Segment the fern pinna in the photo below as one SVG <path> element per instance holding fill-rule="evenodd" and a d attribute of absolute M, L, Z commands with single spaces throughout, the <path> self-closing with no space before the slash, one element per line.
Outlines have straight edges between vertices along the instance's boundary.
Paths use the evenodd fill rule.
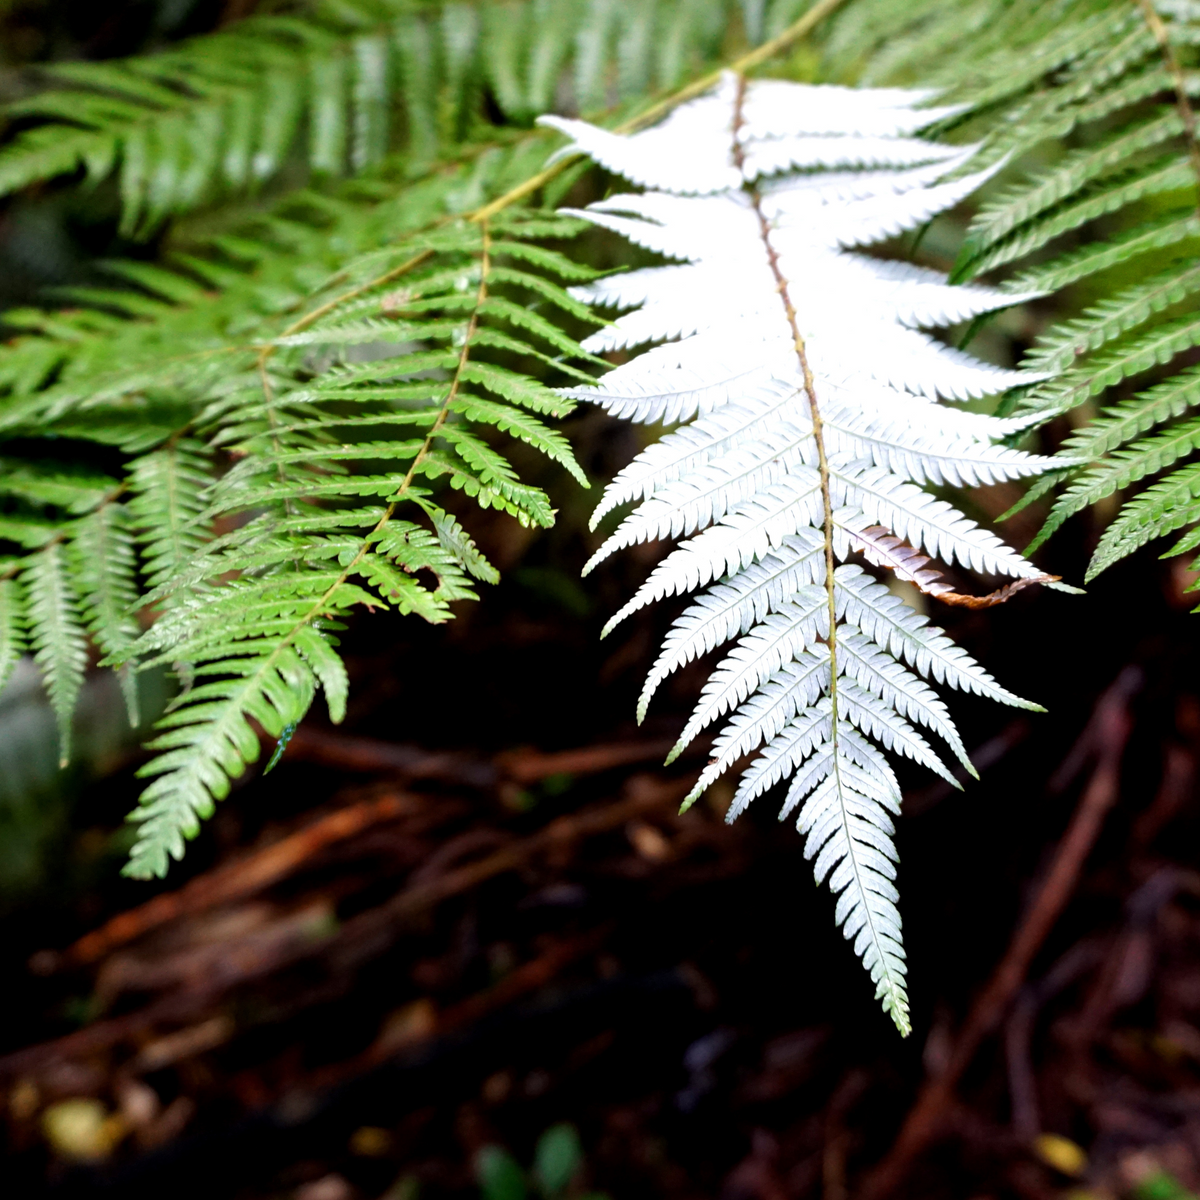
<path fill-rule="evenodd" d="M 909 1028 L 891 820 L 901 801 L 895 775 L 876 742 L 956 781 L 917 726 L 939 735 L 965 769 L 974 773 L 946 707 L 921 676 L 1015 705 L 1035 707 L 1004 689 L 968 655 L 848 558 L 857 550 L 930 591 L 933 577 L 917 550 L 1025 585 L 1050 578 L 927 489 L 1037 474 L 1046 461 L 997 443 L 1029 423 L 944 407 L 936 399 L 966 400 L 1031 382 L 1031 376 L 975 361 L 919 332 L 1015 303 L 1018 297 L 976 287 L 954 287 L 932 271 L 847 251 L 923 223 L 972 192 L 988 172 L 954 176 L 974 152 L 912 137 L 946 111 L 920 107 L 922 93 L 754 82 L 729 74 L 714 92 L 677 110 L 656 128 L 625 138 L 577 121 L 543 118 L 604 167 L 646 190 L 607 197 L 579 214 L 674 262 L 601 279 L 574 294 L 595 303 L 631 310 L 583 343 L 593 353 L 662 342 L 608 373 L 597 386 L 567 391 L 636 421 L 686 423 L 645 450 L 612 483 L 595 515 L 638 501 L 592 560 L 647 539 L 684 536 L 608 626 L 661 597 L 707 589 L 677 619 L 647 683 L 639 712 L 668 673 L 734 638 L 736 644 L 712 674 L 674 754 L 714 721 L 729 717 L 688 803 L 745 755 L 762 748 L 737 788 L 729 820 L 778 781 L 791 777 L 781 816 L 795 813 L 817 873 L 838 894 L 837 919 L 876 983 L 878 997 L 902 1032 Z"/>
<path fill-rule="evenodd" d="M 1049 376 L 1024 396 L 1018 410 L 1044 420 L 1077 410 L 1054 471 L 1030 491 L 1033 499 L 1059 480 L 1066 483 L 1031 550 L 1080 510 L 1150 479 L 1154 481 L 1127 499 L 1101 537 L 1087 572 L 1089 579 L 1147 542 L 1200 521 L 1200 465 L 1192 456 L 1200 444 L 1200 375 L 1194 365 L 1194 348 L 1199 345 L 1200 227 L 1197 204 L 1200 162 L 1192 104 L 1200 29 L 1187 6 L 1141 0 L 1120 4 L 1017 5 L 999 35 L 981 38 L 943 77 L 955 84 L 949 95 L 963 105 L 952 121 L 966 133 L 985 138 L 987 157 L 1037 164 L 985 203 L 973 221 L 954 274 L 961 280 L 1024 262 L 1022 269 L 1005 286 L 1015 291 L 1060 292 L 1073 314 L 1040 336 L 1027 365 Z M 1188 531 L 1168 553 L 1183 553 L 1200 545 L 1200 534 Z"/>

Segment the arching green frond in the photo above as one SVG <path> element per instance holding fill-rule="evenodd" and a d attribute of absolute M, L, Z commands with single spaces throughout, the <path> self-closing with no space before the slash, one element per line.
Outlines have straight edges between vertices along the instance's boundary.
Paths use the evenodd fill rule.
<path fill-rule="evenodd" d="M 1092 578 L 1107 567 L 1157 538 L 1200 520 L 1200 464 L 1191 464 L 1172 473 L 1143 492 L 1125 505 L 1116 519 L 1106 529 L 1089 566 L 1088 577 Z"/>
<path fill-rule="evenodd" d="M 118 171 L 125 233 L 149 233 L 169 216 L 261 187 L 295 164 L 321 176 L 363 171 L 403 147 L 418 168 L 490 124 L 489 101 L 509 120 L 521 123 L 562 104 L 572 111 L 596 108 L 678 83 L 718 52 L 734 0 L 664 0 L 654 5 L 610 0 L 517 0 L 507 3 L 421 3 L 416 0 L 341 0 L 335 5 L 303 3 L 291 15 L 257 15 L 153 54 L 104 63 L 56 63 L 39 70 L 44 89 L 1 110 L 12 131 L 0 150 L 0 196 L 57 176 L 78 174 L 93 184 Z"/>
<path fill-rule="evenodd" d="M 510 209 L 486 224 L 455 215 L 465 191 L 483 201 L 539 170 L 548 150 L 544 134 L 502 148 L 487 148 L 408 185 L 385 165 L 373 177 L 323 194 L 297 193 L 201 252 L 164 264 L 112 264 L 121 286 L 73 295 L 74 311 L 21 313 L 22 334 L 0 353 L 0 440 L 23 447 L 0 478 L 0 536 L 14 549 L 0 599 L 0 666 L 16 660 L 28 630 L 66 735 L 85 660 L 85 630 L 130 686 L 135 670 L 165 663 L 185 686 L 158 739 L 131 873 L 159 872 L 257 754 L 257 737 L 294 725 L 321 689 L 335 721 L 345 713 L 348 680 L 337 650 L 337 629 L 354 609 L 388 610 L 441 623 L 496 575 L 460 522 L 456 493 L 534 526 L 553 522 L 550 500 L 519 476 L 506 447 L 522 441 L 587 484 L 554 420 L 573 406 L 549 385 L 590 380 L 600 362 L 583 352 L 572 332 L 595 326 L 589 309 L 566 290 L 595 274 L 558 250 L 585 226 L 543 210 Z M 117 477 L 91 469 L 88 442 L 125 464 Z M 45 459 L 27 457 L 30 442 L 46 447 Z"/>
<path fill-rule="evenodd" d="M 1017 269 L 1008 285 L 1015 292 L 1064 292 L 1068 316 L 1039 337 L 1028 364 L 1048 377 L 1026 392 L 1017 411 L 1049 419 L 1120 389 L 1096 419 L 1076 430 L 1062 446 L 1065 486 L 1032 550 L 1080 509 L 1176 469 L 1125 506 L 1104 535 L 1089 569 L 1090 576 L 1155 537 L 1189 523 L 1191 468 L 1177 466 L 1197 449 L 1193 409 L 1200 398 L 1190 357 L 1200 342 L 1200 148 L 1196 147 L 1194 106 L 1200 95 L 1200 39 L 1191 10 L 1148 0 L 1119 4 L 1089 0 L 1061 0 L 1051 5 L 1016 2 L 999 21 L 1004 36 L 984 35 L 948 54 L 935 77 L 949 86 L 942 99 L 964 106 L 946 124 L 957 137 L 983 139 L 983 154 L 999 165 L 1008 160 L 1007 180 L 975 215 L 954 272 L 961 281 L 1004 267 Z M 981 14 L 990 7 L 979 0 L 963 0 L 961 9 Z"/>
<path fill-rule="evenodd" d="M 215 441 L 233 456 L 233 465 L 207 487 L 205 508 L 192 504 L 186 525 L 196 538 L 180 560 L 160 569 L 152 541 L 149 562 L 160 596 L 173 581 L 182 583 L 169 608 L 130 651 L 151 662 L 188 662 L 198 683 L 180 699 L 151 746 L 164 752 L 145 771 L 155 777 L 138 809 L 139 839 L 128 869 L 134 875 L 160 873 L 259 750 L 251 717 L 273 738 L 303 717 L 318 687 L 325 689 L 332 718 L 344 713 L 346 682 L 332 630 L 360 604 L 444 622 L 453 602 L 476 597 L 469 577 L 495 577 L 453 519 L 429 497 L 428 487 L 443 479 L 484 506 L 500 508 L 527 524 L 551 524 L 552 511 L 540 490 L 521 482 L 489 434 L 492 429 L 532 445 L 582 478 L 564 439 L 528 411 L 564 414 L 572 402 L 488 356 L 532 356 L 538 344 L 560 346 L 567 335 L 530 335 L 513 316 L 531 290 L 500 274 L 506 262 L 540 257 L 522 239 L 526 226 L 567 238 L 578 231 L 578 221 L 512 213 L 491 224 L 462 221 L 411 236 L 371 262 L 380 274 L 345 303 L 303 319 L 259 351 L 257 387 L 239 390 L 220 408 Z M 368 362 L 336 361 L 313 379 L 304 368 L 313 347 L 347 347 L 371 339 L 376 349 Z M 202 528 L 233 524 L 231 532 L 202 545 Z M 164 450 L 142 460 L 161 473 Z"/>

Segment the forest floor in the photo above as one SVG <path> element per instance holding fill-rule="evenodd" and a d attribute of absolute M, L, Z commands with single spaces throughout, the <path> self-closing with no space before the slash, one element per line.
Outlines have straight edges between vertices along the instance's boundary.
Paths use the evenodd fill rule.
<path fill-rule="evenodd" d="M 567 1121 L 580 1132 L 583 1162 L 566 1194 L 728 1200 L 1059 1197 L 1170 1200 L 1200 1189 L 1200 884 L 1195 769 L 1200 732 L 1191 618 L 1169 575 L 1135 563 L 1087 599 L 1023 596 L 995 614 L 935 614 L 1007 684 L 1049 705 L 1049 715 L 1017 715 L 967 700 L 955 706 L 982 777 L 961 795 L 912 774 L 898 837 L 916 1031 L 903 1041 L 873 1003 L 871 985 L 837 930 L 827 890 L 814 888 L 801 837 L 763 801 L 732 826 L 722 820 L 732 789 L 719 786 L 684 816 L 677 809 L 708 749 L 660 767 L 703 675 L 687 671 L 643 728 L 631 725 L 632 700 L 668 614 L 629 628 L 613 646 L 594 637 L 605 609 L 646 563 L 616 568 L 582 599 L 557 546 L 524 544 L 508 553 L 509 581 L 443 630 L 398 621 L 382 647 L 351 631 L 356 706 L 345 728 L 303 726 L 276 769 L 226 800 L 182 865 L 159 887 L 119 880 L 110 864 L 93 885 L 10 903 L 0 923 L 0 1107 L 6 1196 L 351 1200 L 476 1197 L 479 1150 L 497 1144 L 527 1165 L 544 1130 Z M 67 857 L 100 853 L 138 790 L 131 762 L 80 795 Z"/>

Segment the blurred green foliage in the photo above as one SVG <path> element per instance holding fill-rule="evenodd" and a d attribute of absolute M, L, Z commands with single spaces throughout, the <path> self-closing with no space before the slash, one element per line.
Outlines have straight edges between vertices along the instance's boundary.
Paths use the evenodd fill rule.
<path fill-rule="evenodd" d="M 584 1154 L 577 1130 L 570 1123 L 562 1123 L 549 1127 L 538 1139 L 531 1168 L 526 1172 L 506 1149 L 494 1144 L 483 1147 L 476 1156 L 475 1171 L 483 1200 L 528 1200 L 532 1196 L 538 1196 L 545 1200 L 557 1200 L 568 1195 L 577 1196 L 579 1200 L 607 1200 L 603 1193 L 581 1193 L 569 1190 L 585 1166 Z"/>

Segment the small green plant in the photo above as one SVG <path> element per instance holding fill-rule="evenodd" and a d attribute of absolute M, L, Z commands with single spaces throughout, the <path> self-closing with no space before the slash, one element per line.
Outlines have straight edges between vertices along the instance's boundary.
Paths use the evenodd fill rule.
<path fill-rule="evenodd" d="M 1162 1169 L 1158 1169 L 1150 1172 L 1131 1189 L 1132 1200 L 1196 1200 L 1195 1193 L 1186 1187 L 1172 1174 Z"/>
<path fill-rule="evenodd" d="M 506 1149 L 494 1144 L 483 1147 L 476 1157 L 475 1170 L 483 1200 L 526 1200 L 531 1196 L 539 1196 L 546 1200 L 556 1200 L 569 1194 L 578 1196 L 578 1200 L 608 1200 L 604 1193 L 575 1193 L 570 1190 L 584 1164 L 584 1155 L 577 1130 L 570 1123 L 559 1123 L 544 1131 L 536 1145 L 532 1167 L 526 1172 Z"/>

